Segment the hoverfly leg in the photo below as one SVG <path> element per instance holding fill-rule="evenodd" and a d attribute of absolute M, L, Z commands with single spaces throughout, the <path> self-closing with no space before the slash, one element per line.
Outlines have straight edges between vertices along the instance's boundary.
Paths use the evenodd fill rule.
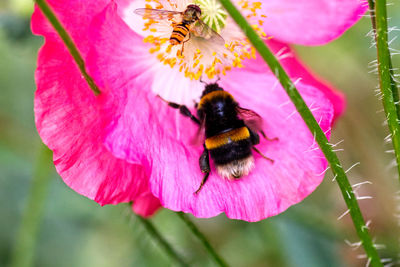
<path fill-rule="evenodd" d="M 265 132 L 261 130 L 260 132 L 261 134 L 266 140 L 271 141 L 277 141 L 280 139 L 277 137 L 273 138 L 269 138 L 268 136 L 265 135 L 267 134 L 263 133 Z"/>
<path fill-rule="evenodd" d="M 194 122 L 199 125 L 201 124 L 198 118 L 195 117 L 185 105 L 181 105 L 176 103 L 170 102 L 162 98 L 161 96 L 157 95 L 159 98 L 165 102 L 171 107 L 175 109 L 179 109 L 180 113 L 185 116 L 188 117 Z"/>
<path fill-rule="evenodd" d="M 183 56 L 184 48 L 184 44 L 188 41 L 190 40 L 190 31 L 189 33 L 189 38 L 188 38 L 184 41 L 182 43 L 182 47 L 180 51 L 180 56 Z"/>
<path fill-rule="evenodd" d="M 272 163 L 274 163 L 274 160 L 270 158 L 269 158 L 263 154 L 260 152 L 262 151 L 260 151 L 255 147 L 254 146 L 252 147 L 254 151 L 255 151 L 259 154 L 265 159 L 271 162 Z"/>
<path fill-rule="evenodd" d="M 180 57 L 183 57 L 184 47 L 184 43 L 186 42 L 182 42 L 182 46 L 180 51 L 179 54 Z"/>
<path fill-rule="evenodd" d="M 182 42 L 182 46 L 180 54 L 181 57 L 183 57 L 183 51 L 185 47 L 185 43 L 191 39 L 189 37 L 187 40 Z"/>
<path fill-rule="evenodd" d="M 204 184 L 205 184 L 208 178 L 210 173 L 209 154 L 207 149 L 204 145 L 204 150 L 202 154 L 199 159 L 199 163 L 202 173 L 206 173 L 205 174 L 201 183 L 199 187 L 195 192 L 196 196 L 202 188 Z"/>

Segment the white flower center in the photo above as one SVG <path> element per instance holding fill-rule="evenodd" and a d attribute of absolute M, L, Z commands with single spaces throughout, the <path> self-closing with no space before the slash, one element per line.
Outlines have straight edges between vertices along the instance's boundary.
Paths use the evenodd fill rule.
<path fill-rule="evenodd" d="M 219 34 L 221 31 L 225 26 L 228 15 L 226 11 L 225 11 L 220 3 L 215 0 L 195 0 L 195 4 L 199 5 L 202 11 L 202 14 L 201 19 L 210 27 Z"/>
<path fill-rule="evenodd" d="M 146 0 L 150 4 L 146 4 L 146 8 L 183 12 L 189 4 L 195 4 L 201 8 L 201 20 L 216 32 L 211 35 L 218 38 L 213 38 L 197 33 L 195 23 L 191 24 L 186 24 L 190 31 L 181 33 L 179 42 L 171 40 L 173 32 L 180 30 L 176 27 L 182 24 L 182 16 L 176 15 L 166 19 L 160 20 L 143 16 L 145 20 L 143 31 L 145 34 L 144 42 L 154 44 L 149 52 L 156 55 L 157 59 L 164 64 L 168 65 L 172 68 L 178 68 L 186 77 L 197 80 L 205 76 L 211 79 L 222 74 L 224 75 L 233 67 L 243 67 L 242 60 L 249 58 L 255 58 L 255 50 L 242 32 L 219 3 L 215 0 Z M 266 36 L 262 29 L 263 20 L 266 16 L 257 14 L 261 9 L 261 3 L 248 0 L 240 0 L 237 4 L 240 6 L 241 10 L 253 27 L 262 37 Z"/>

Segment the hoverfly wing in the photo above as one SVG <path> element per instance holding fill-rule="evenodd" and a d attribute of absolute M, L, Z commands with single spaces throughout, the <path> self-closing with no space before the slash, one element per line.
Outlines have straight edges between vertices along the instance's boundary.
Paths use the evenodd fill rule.
<path fill-rule="evenodd" d="M 142 16 L 146 19 L 159 20 L 171 20 L 180 16 L 182 16 L 183 12 L 173 11 L 164 10 L 156 9 L 144 8 L 140 8 L 135 10 L 134 9 L 134 13 Z"/>
<path fill-rule="evenodd" d="M 222 36 L 221 36 L 210 27 L 201 20 L 199 18 L 194 24 L 191 29 L 191 33 L 192 31 L 195 36 L 201 37 L 219 45 L 224 45 L 225 41 Z"/>
<path fill-rule="evenodd" d="M 263 120 L 261 116 L 255 112 L 251 110 L 239 107 L 237 107 L 237 111 L 240 119 L 242 119 L 248 127 L 252 130 L 256 132 L 262 132 L 263 130 Z"/>

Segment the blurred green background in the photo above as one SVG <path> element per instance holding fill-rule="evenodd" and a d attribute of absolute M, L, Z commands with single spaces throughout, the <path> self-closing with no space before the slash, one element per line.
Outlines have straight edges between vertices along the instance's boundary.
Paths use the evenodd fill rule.
<path fill-rule="evenodd" d="M 359 201 L 367 221 L 371 220 L 370 228 L 377 244 L 384 244 L 379 251 L 381 257 L 391 259 L 394 266 L 399 266 L 399 244 L 400 206 L 400 194 L 396 195 L 400 188 L 392 161 L 391 144 L 385 143 L 384 138 L 388 133 L 380 99 L 376 96 L 377 76 L 368 65 L 376 58 L 376 50 L 371 45 L 371 38 L 366 36 L 371 27 L 370 18 L 363 18 L 358 24 L 347 32 L 339 39 L 325 46 L 317 47 L 296 47 L 300 56 L 313 71 L 347 94 L 348 106 L 347 111 L 337 124 L 332 136 L 332 144 L 345 140 L 336 147 L 343 150 L 339 154 L 345 169 L 360 161 L 349 173 L 352 184 L 367 181 L 373 182 L 360 188 L 359 195 L 374 198 Z M 193 219 L 224 258 L 233 266 L 365 266 L 362 249 L 352 249 L 345 240 L 352 243 L 358 241 L 348 214 L 338 221 L 338 217 L 347 209 L 337 186 L 328 170 L 326 178 L 320 187 L 304 201 L 278 216 L 256 223 L 229 220 L 223 215 L 210 219 Z M 38 161 L 41 144 L 35 128 L 33 115 L 34 73 L 37 52 L 42 43 L 42 39 L 31 35 L 29 25 L 32 3 L 27 0 L 1 0 L 0 5 L 0 266 L 10 265 L 16 237 L 28 198 L 33 174 Z M 39 229 L 35 251 L 34 266 L 164 266 L 173 265 L 172 261 L 151 237 L 126 205 L 101 207 L 67 187 L 57 175 L 52 165 L 48 164 L 51 171 L 51 181 L 46 193 L 43 219 Z M 185 259 L 195 266 L 216 266 L 202 247 L 177 216 L 171 211 L 163 210 L 151 219 L 164 236 Z M 389 6 L 390 27 L 400 25 L 400 2 Z M 399 41 L 394 39 L 390 47 L 400 50 Z M 394 66 L 400 67 L 399 56 L 394 56 Z M 400 32 L 392 30 L 390 37 L 395 38 Z"/>

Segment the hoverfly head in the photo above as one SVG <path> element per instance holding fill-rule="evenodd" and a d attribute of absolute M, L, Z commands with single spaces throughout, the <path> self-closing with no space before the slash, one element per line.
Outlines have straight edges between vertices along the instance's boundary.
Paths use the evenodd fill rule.
<path fill-rule="evenodd" d="M 200 19 L 201 13 L 201 9 L 198 5 L 192 4 L 190 5 L 188 5 L 185 11 L 185 13 L 189 16 L 193 18 L 193 20 L 197 20 Z"/>

